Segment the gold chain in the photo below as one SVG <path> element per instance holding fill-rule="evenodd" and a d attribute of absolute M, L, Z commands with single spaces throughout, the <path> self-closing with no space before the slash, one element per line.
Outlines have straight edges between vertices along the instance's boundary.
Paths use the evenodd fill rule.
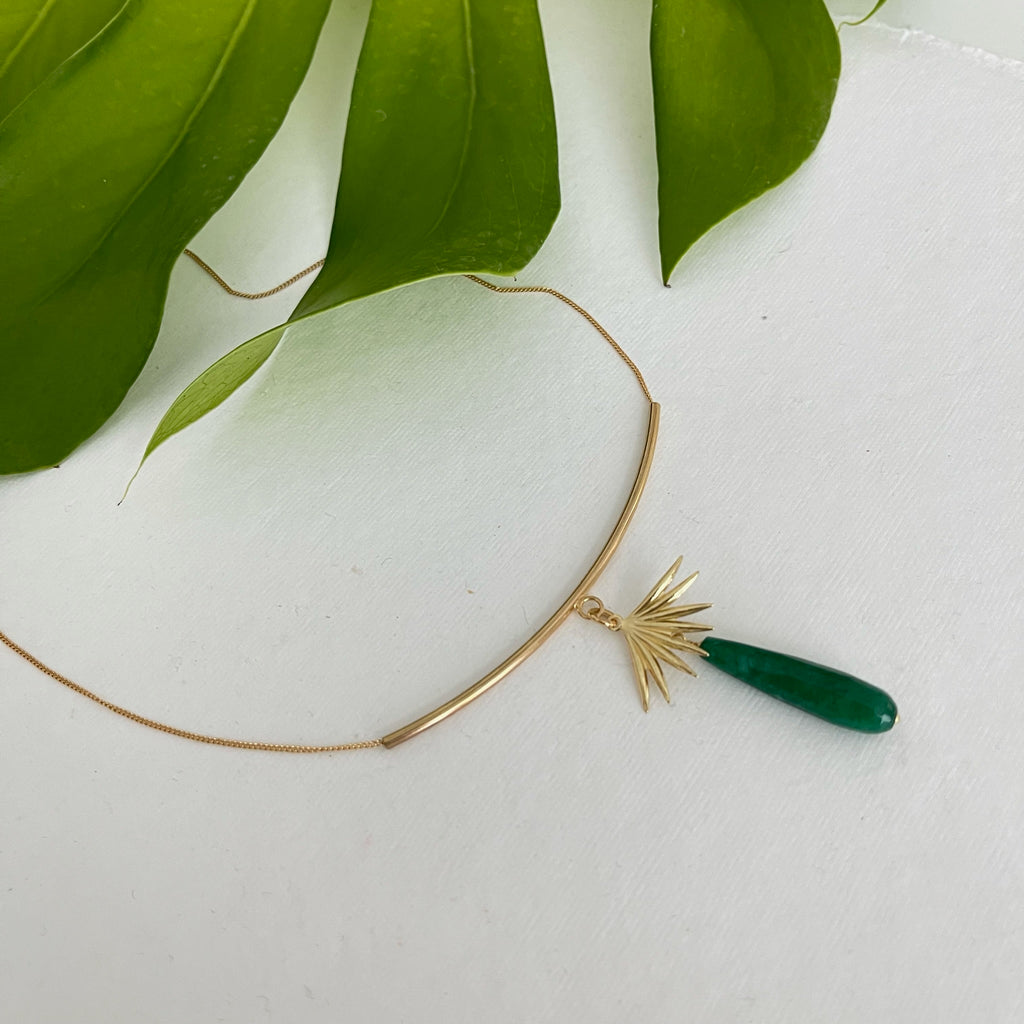
<path fill-rule="evenodd" d="M 47 676 L 103 707 L 138 724 L 191 741 L 213 745 L 250 750 L 306 754 L 336 752 L 371 748 L 381 746 L 381 739 L 329 745 L 310 745 L 273 743 L 217 737 L 178 728 L 143 716 L 103 698 L 46 665 L 2 632 L 0 632 L 0 641 L 14 652 Z"/>
<path fill-rule="evenodd" d="M 642 373 L 633 361 L 605 328 L 586 310 L 561 292 L 545 286 L 499 286 L 486 281 L 473 274 L 465 274 L 465 278 L 496 293 L 507 294 L 541 293 L 551 295 L 571 308 L 588 322 L 608 343 L 633 372 L 648 402 L 653 400 Z M 250 300 L 257 300 L 274 295 L 289 287 L 324 265 L 325 259 L 321 258 L 273 288 L 259 292 L 245 292 L 236 289 L 232 286 L 196 253 L 186 248 L 183 254 L 191 259 L 216 282 L 224 291 L 233 296 Z"/>
<path fill-rule="evenodd" d="M 608 343 L 633 372 L 648 402 L 654 402 L 642 374 L 634 362 L 603 326 L 587 311 L 572 300 L 557 290 L 543 286 L 497 286 L 471 274 L 466 274 L 466 278 L 494 292 L 503 294 L 542 293 L 553 296 L 571 308 L 586 320 Z"/>
<path fill-rule="evenodd" d="M 320 259 L 273 288 L 259 292 L 246 292 L 237 290 L 227 283 L 215 270 L 193 251 L 186 248 L 183 254 L 191 259 L 220 285 L 222 289 L 233 296 L 250 300 L 257 300 L 269 297 L 284 290 L 324 265 L 325 259 Z"/>
<path fill-rule="evenodd" d="M 277 743 L 219 737 L 182 729 L 141 715 L 106 699 L 51 668 L 0 631 L 0 642 L 42 673 L 75 692 L 112 712 L 140 725 L 193 742 L 253 751 L 304 754 L 317 754 L 368 749 L 385 746 L 382 738 L 347 743 L 316 745 Z M 565 295 L 554 289 L 542 286 L 500 286 L 492 284 L 474 275 L 464 275 L 468 279 L 494 292 L 504 294 L 543 293 L 555 297 L 583 317 L 608 343 L 633 372 L 647 400 L 654 403 L 640 369 L 608 332 L 591 314 Z M 234 296 L 254 300 L 277 294 L 321 267 L 325 261 L 320 259 L 273 288 L 260 292 L 250 293 L 235 289 L 193 251 L 185 248 L 184 253 L 217 282 L 225 291 Z"/>

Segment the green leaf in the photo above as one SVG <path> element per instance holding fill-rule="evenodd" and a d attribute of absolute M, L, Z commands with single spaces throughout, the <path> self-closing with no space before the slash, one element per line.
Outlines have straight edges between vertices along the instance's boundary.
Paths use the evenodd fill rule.
<path fill-rule="evenodd" d="M 263 364 L 277 347 L 288 326 L 281 325 L 244 343 L 228 353 L 205 371 L 182 392 L 161 420 L 148 445 L 142 461 L 164 441 L 193 423 L 220 404 L 251 377 Z"/>
<path fill-rule="evenodd" d="M 651 45 L 659 184 L 659 237 L 663 277 L 666 283 L 680 258 L 707 229 L 790 175 L 813 151 L 827 124 L 840 73 L 840 52 L 836 30 L 822 0 L 654 0 Z"/>
<path fill-rule="evenodd" d="M 98 33 L 124 5 L 125 0 L 4 0 L 4 6 L 0 11 L 0 121 L 68 57 Z"/>
<path fill-rule="evenodd" d="M 546 238 L 559 209 L 555 121 L 540 23 L 534 0 L 441 0 L 427 15 L 421 0 L 375 0 L 357 71 L 347 129 L 338 202 L 326 264 L 296 310 L 297 316 L 428 277 L 471 271 L 513 274 L 526 265 Z"/>
<path fill-rule="evenodd" d="M 536 0 L 437 0 L 427 12 L 421 0 L 375 0 L 357 69 L 347 127 L 338 201 L 325 265 L 291 318 L 290 323 L 353 300 L 425 278 L 468 272 L 515 274 L 533 257 L 550 230 L 559 209 L 555 120 Z M 198 378 L 174 403 L 153 435 L 143 459 L 169 437 L 223 401 L 272 353 L 282 334 L 277 328 L 236 348 Z"/>
<path fill-rule="evenodd" d="M 202 4 L 189 0 L 132 0 L 104 30 L 59 67 L 0 124 L 0 296 L 0 366 L 0 472 L 19 472 L 55 464 L 111 416 L 145 362 L 158 330 L 171 267 L 187 242 L 231 194 L 275 133 L 308 65 L 329 0 L 224 0 Z"/>

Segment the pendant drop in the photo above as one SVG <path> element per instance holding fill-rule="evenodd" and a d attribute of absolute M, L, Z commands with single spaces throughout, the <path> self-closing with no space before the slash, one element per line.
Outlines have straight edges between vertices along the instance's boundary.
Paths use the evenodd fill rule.
<path fill-rule="evenodd" d="M 879 733 L 889 731 L 899 718 L 895 702 L 885 691 L 846 673 L 795 657 L 724 639 L 708 637 L 702 646 L 710 664 L 771 696 L 834 724 L 866 733 Z"/>
<path fill-rule="evenodd" d="M 846 673 L 794 657 L 717 637 L 693 638 L 687 635 L 710 631 L 713 627 L 690 621 L 689 616 L 711 607 L 708 603 L 673 605 L 674 601 L 698 578 L 696 571 L 675 587 L 670 587 L 682 561 L 680 557 L 631 613 L 624 618 L 608 610 L 600 599 L 587 595 L 574 604 L 578 614 L 624 636 L 630 655 L 636 683 L 644 711 L 649 709 L 650 682 L 655 683 L 667 702 L 670 698 L 661 662 L 696 676 L 696 672 L 679 654 L 690 654 L 707 658 L 710 664 L 771 696 L 836 725 L 868 733 L 880 733 L 890 730 L 899 718 L 894 700 L 881 689 Z"/>

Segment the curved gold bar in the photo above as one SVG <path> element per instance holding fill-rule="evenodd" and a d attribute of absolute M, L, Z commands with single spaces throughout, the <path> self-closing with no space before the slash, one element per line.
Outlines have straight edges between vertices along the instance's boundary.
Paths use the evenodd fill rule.
<path fill-rule="evenodd" d="M 492 687 L 516 668 L 548 639 L 572 611 L 576 602 L 590 590 L 616 550 L 635 512 L 651 469 L 660 419 L 660 405 L 652 401 L 647 437 L 642 458 L 632 490 L 617 523 L 597 559 L 577 586 L 553 615 L 526 642 L 504 661 L 473 685 L 447 702 L 410 723 L 382 737 L 381 742 L 385 748 L 393 748 L 447 718 L 467 705 Z"/>

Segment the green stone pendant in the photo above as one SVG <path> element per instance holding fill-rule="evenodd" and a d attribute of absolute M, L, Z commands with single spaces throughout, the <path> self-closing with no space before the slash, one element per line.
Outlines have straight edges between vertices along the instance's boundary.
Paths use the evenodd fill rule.
<path fill-rule="evenodd" d="M 834 724 L 867 733 L 880 733 L 890 730 L 897 720 L 897 708 L 892 698 L 881 689 L 843 672 L 790 656 L 715 637 L 705 637 L 701 645 L 710 664 L 771 696 Z"/>
<path fill-rule="evenodd" d="M 573 607 L 583 617 L 623 636 L 629 652 L 635 681 L 643 709 L 648 711 L 652 684 L 669 700 L 664 664 L 696 676 L 695 670 L 683 659 L 685 655 L 700 656 L 719 669 L 780 700 L 834 724 L 867 733 L 882 733 L 892 728 L 898 717 L 895 703 L 887 693 L 846 673 L 790 656 L 723 639 L 693 635 L 710 631 L 713 627 L 693 621 L 692 615 L 712 607 L 707 603 L 675 604 L 698 576 L 694 572 L 679 584 L 673 581 L 681 563 L 679 558 L 631 613 L 625 617 L 608 610 L 600 599 L 590 594 L 578 600 Z"/>

